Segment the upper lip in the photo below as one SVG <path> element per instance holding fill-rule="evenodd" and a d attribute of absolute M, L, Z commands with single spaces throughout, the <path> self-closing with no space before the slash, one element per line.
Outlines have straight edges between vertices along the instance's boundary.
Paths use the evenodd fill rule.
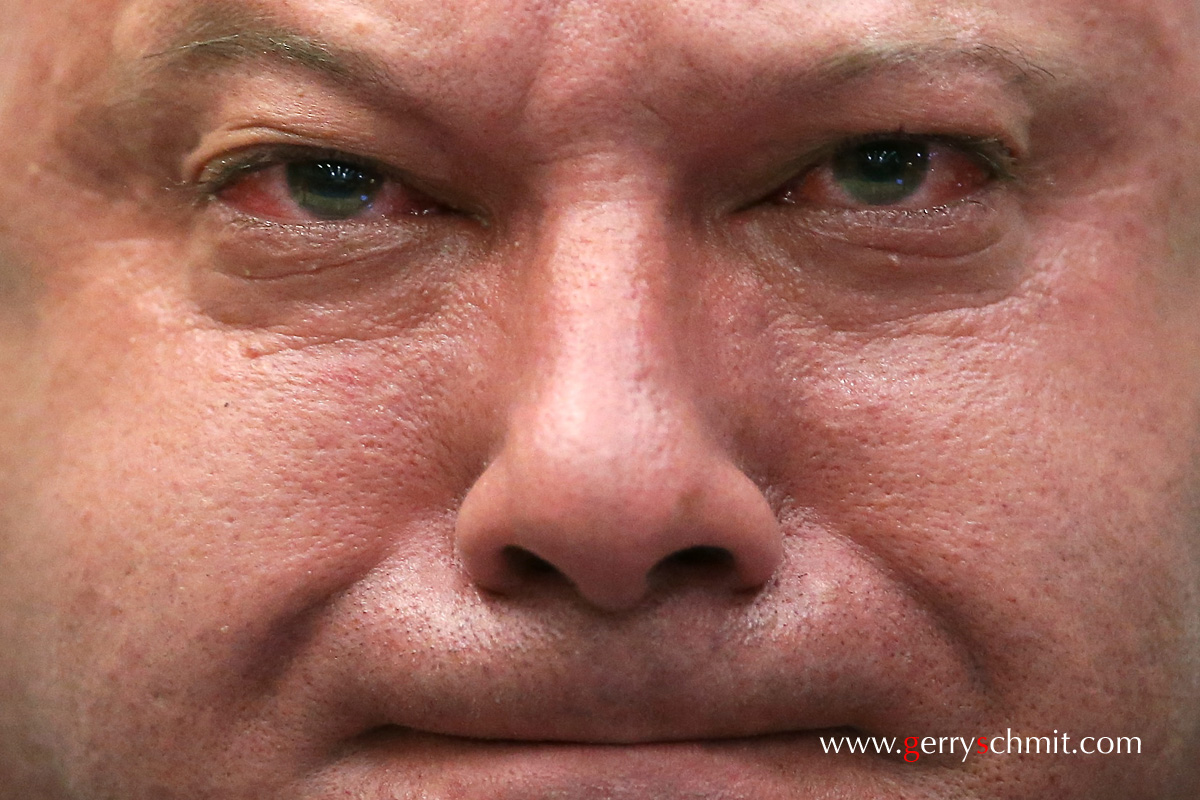
<path fill-rule="evenodd" d="M 728 737 L 708 736 L 693 738 L 636 739 L 625 741 L 597 741 L 591 738 L 579 739 L 562 739 L 543 737 L 522 738 L 518 737 L 494 738 L 469 737 L 443 734 L 429 731 L 409 729 L 393 725 L 383 725 L 366 731 L 359 737 L 364 740 L 379 742 L 388 739 L 433 736 L 487 745 L 517 745 L 530 744 L 543 745 L 624 747 L 681 745 L 702 742 L 706 743 L 735 745 L 769 741 L 780 742 L 799 736 L 834 736 L 861 737 L 869 734 L 850 727 L 832 727 Z"/>
<path fill-rule="evenodd" d="M 345 738 L 380 729 L 403 729 L 471 740 L 629 744 L 738 739 L 842 728 L 892 735 L 967 726 L 981 707 L 979 684 L 961 644 L 935 619 L 895 586 L 860 573 L 834 603 L 825 602 L 832 585 L 809 584 L 802 603 L 713 606 L 667 602 L 647 613 L 614 620 L 571 608 L 470 605 L 439 621 L 407 608 L 376 608 L 361 625 L 363 599 L 348 598 L 359 618 L 333 607 L 289 671 L 291 684 L 280 691 L 311 706 L 316 719 L 328 720 L 330 737 Z M 369 591 L 402 604 L 407 595 L 400 589 L 380 592 L 378 584 Z"/>

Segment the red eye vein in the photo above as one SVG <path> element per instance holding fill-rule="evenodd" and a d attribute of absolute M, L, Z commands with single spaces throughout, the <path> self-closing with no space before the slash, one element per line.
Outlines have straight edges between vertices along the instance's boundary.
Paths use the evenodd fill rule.
<path fill-rule="evenodd" d="M 436 201 L 371 167 L 332 158 L 299 158 L 238 171 L 218 186 L 213 193 L 221 202 L 243 214 L 271 221 L 289 223 L 307 223 L 325 221 L 365 221 L 426 215 L 442 211 L 442 206 Z"/>
<path fill-rule="evenodd" d="M 880 138 L 843 146 L 783 188 L 774 198 L 776 202 L 792 205 L 853 210 L 870 208 L 915 211 L 947 206 L 976 194 L 997 178 L 997 170 L 982 157 L 966 147 L 935 139 L 905 138 Z"/>

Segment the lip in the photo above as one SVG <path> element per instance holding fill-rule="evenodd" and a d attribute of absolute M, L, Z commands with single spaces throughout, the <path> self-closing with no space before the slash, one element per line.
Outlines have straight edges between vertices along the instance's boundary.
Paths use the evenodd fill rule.
<path fill-rule="evenodd" d="M 461 739 L 575 742 L 622 744 L 740 739 L 843 727 L 889 735 L 908 735 L 915 731 L 968 729 L 987 706 L 986 685 L 960 640 L 913 598 L 867 571 L 838 577 L 832 565 L 787 593 L 805 598 L 803 605 L 780 608 L 779 604 L 707 607 L 684 600 L 623 619 L 588 616 L 564 606 L 522 607 L 514 603 L 460 607 L 450 624 L 433 625 L 411 608 L 368 608 L 372 625 L 317 638 L 319 656 L 292 676 L 319 718 L 341 720 L 328 732 L 340 742 L 387 725 Z M 376 594 L 391 600 L 413 595 L 403 587 L 385 586 Z"/>
<path fill-rule="evenodd" d="M 306 719 L 296 752 L 340 774 L 327 797 L 440 797 L 439 790 L 413 794 L 393 790 L 405 774 L 452 776 L 463 786 L 487 785 L 488 774 L 534 774 L 550 777 L 507 795 L 449 791 L 454 798 L 591 798 L 576 787 L 603 784 L 606 769 L 656 787 L 654 798 L 705 798 L 701 784 L 731 780 L 758 787 L 746 797 L 806 797 L 778 777 L 807 765 L 816 797 L 898 797 L 879 789 L 878 776 L 928 772 L 873 755 L 840 758 L 820 752 L 819 735 L 832 731 L 894 737 L 977 730 L 988 717 L 994 691 L 965 634 L 885 573 L 830 536 L 809 541 L 804 563 L 787 570 L 767 594 L 741 599 L 683 590 L 627 615 L 601 615 L 564 595 L 499 597 L 470 593 L 448 576 L 437 586 L 437 564 L 375 570 L 331 602 L 325 597 L 282 671 L 275 674 L 264 724 L 285 734 Z M 272 648 L 248 646 L 243 652 L 259 658 Z M 360 794 L 358 785 L 380 787 Z"/>
<path fill-rule="evenodd" d="M 503 750 L 512 749 L 524 751 L 540 748 L 558 752 L 576 749 L 615 753 L 694 748 L 711 749 L 733 749 L 767 747 L 819 740 L 823 737 L 857 737 L 870 735 L 851 727 L 836 727 L 745 736 L 670 740 L 654 740 L 619 742 L 604 742 L 546 739 L 482 739 L 439 734 L 409 729 L 393 725 L 384 725 L 365 732 L 357 738 L 354 746 L 364 748 L 395 749 L 435 744 L 439 746 Z"/>
<path fill-rule="evenodd" d="M 760 742 L 767 738 L 807 736 L 808 732 L 843 728 L 894 735 L 932 729 L 966 729 L 963 717 L 974 712 L 969 671 L 937 648 L 939 642 L 912 634 L 920 649 L 887 649 L 864 632 L 855 640 L 838 640 L 836 654 L 797 654 L 779 646 L 726 647 L 724 656 L 705 663 L 687 663 L 688 654 L 715 650 L 699 630 L 691 641 L 673 653 L 656 653 L 650 662 L 627 655 L 638 641 L 652 641 L 645 633 L 635 633 L 629 647 L 613 646 L 611 654 L 586 648 L 569 655 L 528 646 L 538 664 L 525 664 L 509 650 L 464 654 L 451 665 L 422 663 L 388 683 L 377 674 L 337 672 L 342 697 L 355 700 L 340 707 L 353 720 L 341 736 L 373 730 L 404 729 L 465 741 L 647 746 L 686 742 Z M 323 674 L 324 685 L 336 682 Z"/>
<path fill-rule="evenodd" d="M 771 800 L 801 797 L 897 797 L 905 765 L 882 756 L 840 757 L 824 754 L 819 737 L 855 735 L 854 729 L 825 729 L 764 736 L 615 745 L 567 742 L 494 741 L 441 736 L 389 727 L 371 731 L 353 742 L 335 768 L 319 776 L 317 797 L 349 796 L 367 798 L 419 797 L 423 800 L 530 800 L 537 797 L 564 800 L 694 800 L 705 798 L 725 800 Z"/>

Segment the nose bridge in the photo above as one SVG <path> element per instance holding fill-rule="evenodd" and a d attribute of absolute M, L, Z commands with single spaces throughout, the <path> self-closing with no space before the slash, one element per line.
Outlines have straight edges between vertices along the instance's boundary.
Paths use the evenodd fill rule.
<path fill-rule="evenodd" d="M 678 265 L 668 217 L 653 197 L 628 193 L 606 199 L 551 203 L 557 211 L 541 224 L 533 258 L 525 264 L 528 290 L 518 329 L 519 394 L 509 413 L 499 452 L 465 497 L 456 530 L 458 548 L 468 573 L 485 588 L 507 593 L 529 583 L 531 562 L 566 580 L 585 601 L 604 610 L 632 609 L 648 593 L 652 574 L 662 574 L 664 565 L 687 565 L 672 571 L 717 577 L 717 584 L 745 588 L 762 584 L 773 571 L 782 551 L 776 520 L 758 489 L 721 451 L 698 409 L 695 386 L 680 358 L 681 339 L 699 316 L 684 307 L 690 292 Z"/>
<path fill-rule="evenodd" d="M 538 312 L 528 320 L 527 362 L 534 371 L 525 398 L 516 411 L 510 435 L 533 436 L 533 450 L 548 452 L 570 448 L 572 461 L 589 470 L 602 469 L 628 474 L 636 451 L 639 469 L 666 469 L 664 441 L 694 413 L 677 359 L 682 291 L 672 270 L 665 217 L 653 201 L 627 198 L 580 204 L 564 210 L 545 227 L 535 267 L 543 294 L 538 299 Z"/>

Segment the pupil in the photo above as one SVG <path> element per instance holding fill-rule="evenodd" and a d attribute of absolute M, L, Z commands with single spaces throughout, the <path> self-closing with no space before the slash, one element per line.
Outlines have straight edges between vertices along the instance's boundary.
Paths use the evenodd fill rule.
<path fill-rule="evenodd" d="M 929 155 L 921 143 L 907 140 L 885 140 L 858 145 L 836 156 L 833 176 L 846 192 L 857 201 L 869 205 L 887 205 L 899 202 L 914 194 L 924 181 L 929 169 Z"/>
<path fill-rule="evenodd" d="M 299 161 L 290 163 L 287 167 L 287 180 L 290 193 L 296 203 L 314 216 L 325 219 L 347 219 L 369 208 L 382 182 L 379 175 L 365 168 L 343 162 L 331 161 Z"/>

